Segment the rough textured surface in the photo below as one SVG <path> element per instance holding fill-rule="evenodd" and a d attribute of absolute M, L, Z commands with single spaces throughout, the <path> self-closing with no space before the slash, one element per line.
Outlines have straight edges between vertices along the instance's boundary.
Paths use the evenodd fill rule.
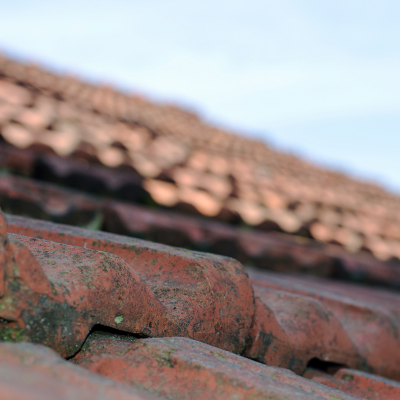
<path fill-rule="evenodd" d="M 309 354 L 322 360 L 346 365 L 350 367 L 384 376 L 393 379 L 400 380 L 400 348 L 398 344 L 400 317 L 399 313 L 400 297 L 398 293 L 369 288 L 315 278 L 293 277 L 264 272 L 250 272 L 257 299 L 255 316 L 251 332 L 251 339 L 245 354 L 249 357 L 275 363 L 277 359 L 286 360 L 285 352 L 281 352 L 279 345 L 281 340 L 286 337 L 285 342 L 294 357 L 297 353 Z M 304 359 L 294 361 L 295 366 L 300 362 L 299 370 L 305 367 Z M 271 328 L 270 321 L 275 323 Z M 331 331 L 335 326 L 335 332 Z M 284 364 L 290 368 L 290 364 Z"/>
<path fill-rule="evenodd" d="M 143 391 L 125 386 L 108 379 L 103 378 L 67 361 L 59 357 L 55 352 L 44 346 L 29 344 L 10 344 L 0 343 L 0 399 L 5 400 L 89 400 L 93 399 L 100 400 L 152 400 L 161 399 Z"/>
<path fill-rule="evenodd" d="M 4 280 L 5 294 L 0 300 L 0 333 L 3 340 L 29 340 L 47 345 L 57 350 L 60 354 L 70 356 L 78 350 L 92 327 L 97 324 L 147 336 L 185 336 L 235 352 L 243 351 L 254 311 L 253 292 L 247 274 L 239 263 L 233 260 L 205 254 L 189 252 L 133 239 L 75 228 L 66 229 L 62 226 L 54 226 L 54 230 L 46 237 L 52 241 L 11 234 L 7 236 L 5 251 L 6 258 Z"/>
<path fill-rule="evenodd" d="M 354 370 L 342 368 L 333 374 L 326 373 L 316 370 L 308 369 L 303 376 L 314 381 L 368 400 L 379 400 L 383 399 L 388 400 L 398 400 L 400 397 L 400 386 L 399 382 L 387 379 L 374 375 Z"/>
<path fill-rule="evenodd" d="M 85 368 L 109 378 L 138 387 L 147 389 L 171 399 L 187 400 L 204 399 L 316 399 L 353 399 L 354 397 L 339 391 L 332 390 L 322 385 L 317 385 L 286 370 L 268 367 L 207 345 L 183 338 L 155 339 L 140 339 L 134 342 L 98 336 L 89 339 L 83 351 L 73 360 Z"/>
<path fill-rule="evenodd" d="M 278 398 L 347 398 L 343 392 L 363 395 L 350 386 L 339 376 L 345 367 L 356 369 L 367 393 L 392 393 L 396 386 L 375 375 L 363 375 L 362 370 L 399 380 L 397 335 L 399 294 L 315 278 L 250 271 L 252 285 L 241 265 L 233 260 L 204 253 L 192 252 L 112 234 L 9 215 L 9 229 L 2 214 L 0 218 L 2 253 L 5 257 L 2 270 L 5 293 L 0 299 L 0 333 L 5 341 L 33 341 L 53 347 L 62 355 L 76 355 L 74 360 L 93 371 L 173 399 L 198 398 Z M 196 339 L 200 342 L 177 339 L 136 339 L 132 334 L 148 336 L 182 336 Z M 290 370 L 311 379 L 342 390 L 333 394 L 323 387 L 296 376 Z M 246 358 L 227 353 L 223 349 L 243 354 Z M 80 350 L 91 328 L 95 330 Z M 326 373 L 334 367 L 335 376 Z M 206 346 L 199 342 L 210 343 L 216 347 Z M 248 357 L 270 366 L 253 362 Z M 321 370 L 311 369 L 321 364 Z M 8 229 L 19 234 L 6 233 Z"/>
<path fill-rule="evenodd" d="M 364 361 L 345 329 L 335 317 L 330 309 L 317 300 L 301 295 L 293 294 L 287 291 L 255 286 L 256 307 L 255 316 L 250 334 L 250 340 L 245 353 L 246 356 L 269 365 L 274 365 L 290 369 L 298 374 L 302 374 L 305 370 L 308 363 L 315 358 L 361 369 L 365 368 Z"/>

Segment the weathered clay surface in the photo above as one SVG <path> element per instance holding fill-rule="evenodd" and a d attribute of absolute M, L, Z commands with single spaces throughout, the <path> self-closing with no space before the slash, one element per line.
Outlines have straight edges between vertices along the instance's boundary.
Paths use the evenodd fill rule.
<path fill-rule="evenodd" d="M 316 299 L 266 287 L 254 286 L 256 302 L 255 315 L 245 356 L 259 361 L 268 365 L 273 365 L 289 369 L 299 374 L 303 373 L 309 361 L 315 358 L 359 368 L 363 368 L 363 360 L 359 355 L 357 349 L 340 323 L 329 309 Z"/>
<path fill-rule="evenodd" d="M 51 225 L 53 230 L 40 229 L 41 235 L 53 241 L 12 234 L 8 234 L 5 246 L 6 261 L 4 278 L 5 294 L 0 300 L 0 333 L 3 340 L 27 340 L 45 344 L 55 349 L 62 355 L 70 356 L 78 350 L 92 327 L 97 324 L 147 336 L 180 336 L 189 337 L 234 352 L 241 352 L 244 348 L 254 312 L 253 291 L 247 275 L 242 266 L 234 260 L 201 253 L 195 253 L 119 236 L 56 225 Z M 23 232 L 34 236 L 33 232 Z"/>
<path fill-rule="evenodd" d="M 7 343 L 0 343 L 0 399 L 5 400 L 88 400 L 94 399 L 103 400 L 155 400 L 160 398 L 152 395 L 141 390 L 125 386 L 108 379 L 103 378 L 65 360 L 60 357 L 52 350 L 43 346 L 24 343 L 15 344 Z"/>
<path fill-rule="evenodd" d="M 307 369 L 304 377 L 311 380 L 325 385 L 354 395 L 369 400 L 379 400 L 383 399 L 388 400 L 398 400 L 400 397 L 400 383 L 398 382 L 367 373 L 349 369 L 340 369 L 332 375 L 317 370 Z"/>
<path fill-rule="evenodd" d="M 287 370 L 266 366 L 208 345 L 184 338 L 152 339 L 140 339 L 134 342 L 93 335 L 85 345 L 84 350 L 73 360 L 85 368 L 109 378 L 138 387 L 151 390 L 156 393 L 172 399 L 186 400 L 205 399 L 299 399 L 338 399 L 355 399 L 352 396 L 309 381 L 299 377 Z"/>
<path fill-rule="evenodd" d="M 298 333 L 292 332 L 300 337 L 306 332 L 309 342 L 325 344 L 326 348 L 318 357 L 322 360 L 344 364 L 348 366 L 396 380 L 400 380 L 400 351 L 399 342 L 400 332 L 399 328 L 400 322 L 400 295 L 395 292 L 385 291 L 315 278 L 280 276 L 276 274 L 264 272 L 260 273 L 250 272 L 251 277 L 256 293 L 263 293 L 264 288 L 281 291 L 296 297 L 315 301 L 320 304 L 320 308 L 327 311 L 318 317 L 318 323 L 310 324 L 309 316 L 305 315 L 304 319 L 293 318 L 293 322 L 299 325 Z M 256 346 L 247 353 L 255 358 L 270 354 L 271 350 L 261 345 L 260 336 L 263 332 L 268 334 L 271 330 L 266 326 L 262 326 L 256 312 L 251 336 Z M 260 312 L 265 314 L 267 309 L 273 307 L 266 297 L 260 296 L 256 308 Z M 342 348 L 348 350 L 345 358 L 341 357 L 337 351 L 331 352 L 340 343 L 347 343 L 347 347 Z M 336 341 L 329 340 L 325 342 L 329 337 L 334 338 L 328 330 L 335 325 Z M 353 343 L 356 352 L 361 359 L 348 357 L 354 353 L 349 343 Z M 293 346 L 301 348 L 301 339 L 299 345 L 294 338 Z M 312 328 L 325 325 L 326 329 L 322 330 Z M 323 320 L 329 318 L 330 323 L 326 324 Z M 302 323 L 306 323 L 306 331 L 302 327 Z M 299 308 L 299 313 L 303 313 L 303 308 Z M 274 313 L 280 318 L 275 309 Z M 287 306 L 289 311 L 291 307 Z"/>

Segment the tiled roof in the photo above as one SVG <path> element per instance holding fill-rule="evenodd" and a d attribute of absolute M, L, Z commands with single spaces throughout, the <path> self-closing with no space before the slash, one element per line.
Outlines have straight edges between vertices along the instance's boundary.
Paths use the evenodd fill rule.
<path fill-rule="evenodd" d="M 242 222 L 263 229 L 305 234 L 324 242 L 336 243 L 353 252 L 366 249 L 382 260 L 400 257 L 400 225 L 399 221 L 400 199 L 373 185 L 355 181 L 343 175 L 318 168 L 292 156 L 273 151 L 263 143 L 247 139 L 204 123 L 195 115 L 172 106 L 154 104 L 142 98 L 126 95 L 107 87 L 97 87 L 70 77 L 60 77 L 33 66 L 26 66 L 0 57 L 0 133 L 4 141 L 20 149 L 35 148 L 34 163 L 38 174 L 63 183 L 81 186 L 89 181 L 88 187 L 94 191 L 122 196 L 135 196 L 137 201 L 147 196 L 160 205 L 232 222 Z"/>
<path fill-rule="evenodd" d="M 398 222 L 396 212 L 400 199 L 373 186 L 315 167 L 293 157 L 272 151 L 265 145 L 207 125 L 194 115 L 170 106 L 155 105 L 142 98 L 126 96 L 110 88 L 100 88 L 0 58 L 0 204 L 0 238 L 0 400 L 57 399 L 353 399 L 400 399 L 400 358 L 400 278 Z"/>
<path fill-rule="evenodd" d="M 236 258 L 245 265 L 280 272 L 304 273 L 325 277 L 399 288 L 400 284 L 400 269 L 398 263 L 378 260 L 367 252 L 350 253 L 338 245 L 321 243 L 312 239 L 274 232 L 251 231 L 224 223 L 187 216 L 174 211 L 159 210 L 119 201 L 102 200 L 82 192 L 31 179 L 7 175 L 0 176 L 0 205 L 4 211 L 14 214 L 25 215 L 43 220 L 78 225 L 141 238 L 161 243 L 219 254 Z M 36 222 L 35 227 L 31 228 L 31 223 L 20 217 L 9 216 L 10 232 L 39 236 L 43 238 L 53 240 L 46 232 L 50 229 L 46 223 Z"/>
<path fill-rule="evenodd" d="M 119 382 L 169 398 L 191 399 L 214 398 L 293 398 L 344 399 L 351 398 L 344 392 L 355 393 L 382 386 L 389 393 L 398 393 L 398 384 L 390 379 L 399 379 L 398 331 L 400 294 L 313 278 L 303 278 L 263 272 L 250 272 L 250 279 L 241 265 L 232 259 L 204 253 L 190 252 L 122 236 L 9 216 L 10 226 L 1 219 L 1 252 L 3 269 L 0 304 L 0 335 L 4 341 L 28 341 L 45 344 L 88 370 Z M 58 361 L 54 354 L 33 345 L 8 344 L 0 346 L 0 365 L 9 365 L 22 376 L 31 373 L 40 381 L 48 382 L 41 390 L 48 394 L 59 384 L 66 393 L 71 389 L 64 388 L 69 381 L 77 379 L 82 387 L 81 396 L 92 389 L 97 377 L 89 374 L 82 375 L 69 364 Z M 346 380 L 349 374 L 363 380 L 363 388 L 353 387 Z M 121 396 L 129 395 L 117 385 L 111 385 L 108 390 Z M 5 386 L 10 373 L 7 368 L 0 377 Z M 148 337 L 176 337 L 168 339 L 138 339 L 138 335 Z M 24 229 L 25 236 L 7 232 Z M 30 391 L 28 383 L 26 387 L 7 389 Z M 332 392 L 327 385 L 345 390 Z M 54 369 L 58 372 L 50 378 L 48 370 Z M 371 392 L 367 398 L 382 398 Z M 318 385 L 314 381 L 326 382 L 327 386 Z"/>

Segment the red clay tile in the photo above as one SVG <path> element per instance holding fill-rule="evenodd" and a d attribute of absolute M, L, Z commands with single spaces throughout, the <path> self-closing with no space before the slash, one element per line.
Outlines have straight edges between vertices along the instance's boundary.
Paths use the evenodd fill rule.
<path fill-rule="evenodd" d="M 143 183 L 144 188 L 149 192 L 151 196 L 157 203 L 168 206 L 174 206 L 178 201 L 177 187 L 174 184 L 166 182 L 150 179 L 146 179 Z"/>
<path fill-rule="evenodd" d="M 101 222 L 101 214 L 108 216 L 103 227 L 113 232 L 133 235 L 169 244 L 206 250 L 237 258 L 244 263 L 272 270 L 306 272 L 321 276 L 333 276 L 345 279 L 397 287 L 400 283 L 400 277 L 397 264 L 393 262 L 381 262 L 366 253 L 351 254 L 333 245 L 326 246 L 308 239 L 275 233 L 245 231 L 226 225 L 190 218 L 174 213 L 162 212 L 124 204 L 105 205 L 84 194 L 63 189 L 47 184 L 9 176 L 1 176 L 0 181 L 0 204 L 8 211 L 54 221 L 78 225 L 95 224 L 99 229 Z M 12 154 L 4 159 L 4 167 L 15 168 L 14 161 L 22 160 L 21 168 L 29 172 L 36 165 L 36 173 L 42 178 L 55 181 L 62 179 L 80 188 L 92 187 L 92 190 L 101 194 L 106 193 L 130 200 L 135 200 L 146 197 L 147 193 L 141 189 L 140 181 L 128 171 L 116 171 L 102 167 L 88 167 L 82 163 L 47 155 L 36 161 L 29 152 L 18 150 L 21 154 Z M 174 201 L 178 202 L 178 191 L 173 184 L 155 180 L 145 184 L 154 197 L 171 205 Z M 145 215 L 152 220 L 150 225 L 145 220 Z M 50 171 L 57 171 L 52 176 Z"/>
<path fill-rule="evenodd" d="M 98 336 L 89 340 L 84 349 L 74 360 L 83 367 L 117 381 L 127 383 L 133 386 L 151 390 L 155 393 L 174 399 L 251 399 L 327 399 L 353 399 L 350 395 L 304 379 L 284 369 L 268 367 L 225 351 L 191 340 L 183 338 L 155 339 L 142 339 L 132 342 Z"/>
<path fill-rule="evenodd" d="M 41 96 L 36 99 L 33 107 L 22 109 L 21 112 L 16 115 L 14 119 L 33 131 L 38 131 L 44 129 L 51 124 L 55 116 L 55 101 L 47 97 Z"/>
<path fill-rule="evenodd" d="M 9 103 L 2 102 L 0 98 L 0 123 L 1 125 L 5 125 L 17 112 L 18 114 L 19 108 Z"/>
<path fill-rule="evenodd" d="M 18 85 L 2 80 L 0 82 L 0 99 L 8 103 L 15 105 L 28 105 L 31 100 L 31 95 L 28 90 Z"/>
<path fill-rule="evenodd" d="M 17 334 L 24 340 L 38 341 L 54 348 L 63 355 L 71 355 L 77 350 L 92 327 L 97 324 L 150 336 L 181 336 L 190 337 L 235 352 L 241 352 L 245 344 L 254 311 L 252 287 L 242 266 L 234 260 L 205 254 L 188 252 L 129 238 L 59 225 L 46 225 L 32 221 L 31 226 L 25 225 L 21 232 L 32 237 L 9 234 L 6 246 L 6 266 L 4 279 L 6 294 L 0 301 L 7 310 L 0 312 L 1 318 L 12 323 L 12 335 L 15 340 Z M 8 309 L 7 299 L 13 302 Z M 24 291 L 15 283 L 20 282 Z M 24 315 L 21 310 L 29 310 Z"/>
<path fill-rule="evenodd" d="M 7 125 L 2 129 L 2 134 L 3 138 L 13 145 L 19 148 L 26 148 L 30 146 L 34 143 L 35 139 L 33 133 L 26 128 L 19 124 L 11 123 Z"/>
<path fill-rule="evenodd" d="M 316 301 L 321 312 L 313 311 L 313 319 L 308 319 L 311 311 L 307 312 L 304 318 L 301 317 L 304 308 L 299 307 L 298 325 L 304 327 L 296 333 L 296 325 L 292 326 L 293 334 L 303 335 L 302 330 L 309 335 L 315 335 L 313 341 L 330 338 L 327 333 L 323 333 L 325 328 L 317 332 L 312 329 L 317 322 L 328 328 L 327 322 L 340 325 L 343 329 L 335 328 L 336 338 L 323 344 L 319 359 L 346 365 L 350 368 L 354 368 L 384 376 L 393 379 L 400 379 L 400 351 L 397 345 L 398 340 L 400 316 L 398 312 L 398 306 L 400 302 L 400 295 L 395 292 L 382 291 L 343 283 L 338 283 L 310 278 L 283 276 L 265 272 L 261 273 L 251 272 L 251 278 L 256 292 L 262 293 L 259 297 L 251 335 L 254 349 L 250 346 L 248 353 L 254 358 L 268 357 L 269 346 L 263 346 L 259 340 L 264 333 L 272 344 L 279 347 L 279 340 L 272 336 L 268 336 L 269 332 L 268 323 L 263 327 L 264 320 L 272 311 L 271 318 L 279 319 L 282 300 L 278 301 L 279 308 L 275 311 L 265 296 L 263 288 L 267 288 L 284 292 L 299 296 L 304 299 Z M 357 362 L 353 356 L 344 362 L 340 354 L 333 355 L 331 351 L 332 345 L 336 345 L 338 340 L 343 340 L 353 345 L 359 358 Z M 294 341 L 292 345 L 288 343 L 293 352 L 301 349 L 301 342 Z M 292 310 L 292 301 L 288 302 L 283 310 Z M 279 324 L 284 331 L 291 332 L 285 325 Z M 293 315 L 290 321 L 294 321 L 295 312 L 290 311 Z M 347 350 L 347 357 L 355 353 Z M 258 317 L 257 312 L 265 316 Z M 286 318 L 285 311 L 282 317 Z"/>
<path fill-rule="evenodd" d="M 303 376 L 308 379 L 359 397 L 369 400 L 379 400 L 383 399 L 388 400 L 398 400 L 400 397 L 400 386 L 399 382 L 387 379 L 374 375 L 350 369 L 342 368 L 333 374 L 329 374 L 309 368 Z"/>
<path fill-rule="evenodd" d="M 330 361 L 340 364 L 363 368 L 363 360 L 359 355 L 356 348 L 338 320 L 333 317 L 331 310 L 317 300 L 288 292 L 254 285 L 256 304 L 255 315 L 250 334 L 250 341 L 244 355 L 269 365 L 287 368 L 299 374 L 303 374 L 309 362 L 315 358 L 326 361 Z"/>
<path fill-rule="evenodd" d="M 52 350 L 44 346 L 25 343 L 21 344 L 0 343 L 0 396 L 2 400 L 51 400 L 55 399 L 66 400 L 87 400 L 95 398 L 101 400 L 151 400 L 160 399 L 159 395 L 154 397 L 149 393 L 117 383 L 112 380 L 106 379 L 90 372 L 61 358 Z"/>
<path fill-rule="evenodd" d="M 221 210 L 222 205 L 221 201 L 206 192 L 201 190 L 184 187 L 180 187 L 177 192 L 178 198 L 182 203 L 186 203 L 193 206 L 202 214 L 206 216 L 212 217 L 217 215 Z"/>

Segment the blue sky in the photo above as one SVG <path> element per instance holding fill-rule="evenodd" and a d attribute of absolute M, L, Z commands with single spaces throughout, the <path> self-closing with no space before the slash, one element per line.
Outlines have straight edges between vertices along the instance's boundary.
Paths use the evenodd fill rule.
<path fill-rule="evenodd" d="M 195 110 L 206 119 L 244 134 L 261 137 L 276 148 L 296 154 L 322 165 L 380 183 L 400 194 L 400 2 L 396 0 L 337 0 L 333 2 L 317 0 L 213 0 L 130 0 L 98 1 L 0 0 L 0 51 L 22 60 L 33 61 L 56 71 L 72 73 L 91 81 L 109 83 L 129 92 L 139 92 L 159 101 L 174 102 Z"/>

